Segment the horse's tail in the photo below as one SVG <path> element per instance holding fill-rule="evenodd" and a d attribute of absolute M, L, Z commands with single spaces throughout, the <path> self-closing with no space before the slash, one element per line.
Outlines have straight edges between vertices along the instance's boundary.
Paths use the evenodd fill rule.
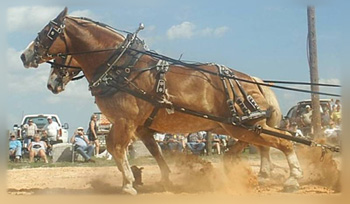
<path fill-rule="evenodd" d="M 260 91 L 264 96 L 266 100 L 270 107 L 269 107 L 271 111 L 271 115 L 268 119 L 267 117 L 267 125 L 271 127 L 279 127 L 282 118 L 282 114 L 277 98 L 275 94 L 269 87 L 260 85 L 257 85 Z M 263 80 L 260 79 L 256 77 L 252 77 L 254 81 L 260 83 L 264 83 Z"/>

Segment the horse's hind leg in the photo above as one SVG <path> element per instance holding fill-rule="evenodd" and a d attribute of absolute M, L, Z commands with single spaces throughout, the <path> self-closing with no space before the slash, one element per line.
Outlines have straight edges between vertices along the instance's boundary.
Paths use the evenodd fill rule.
<path fill-rule="evenodd" d="M 247 130 L 243 128 L 238 128 L 233 126 L 227 125 L 223 125 L 224 128 L 238 139 L 243 141 L 257 145 L 267 146 L 276 148 L 280 150 L 285 154 L 290 170 L 290 176 L 285 183 L 285 188 L 288 190 L 293 190 L 299 187 L 297 180 L 302 177 L 302 171 L 297 157 L 294 150 L 293 143 L 284 139 L 279 138 L 263 133 L 259 135 L 252 131 Z M 262 125 L 264 129 L 283 134 L 290 135 L 288 132 L 275 129 L 270 127 L 266 125 Z"/>
<path fill-rule="evenodd" d="M 156 160 L 160 169 L 161 173 L 161 182 L 165 184 L 171 184 L 169 177 L 170 169 L 164 159 L 160 149 L 153 136 L 154 132 L 154 131 L 144 127 L 141 127 L 137 129 L 137 133 L 139 137 L 143 142 L 149 151 Z"/>
<path fill-rule="evenodd" d="M 131 139 L 132 133 L 127 124 L 126 120 L 119 120 L 118 123 L 114 124 L 111 129 L 107 138 L 107 147 L 108 151 L 112 154 L 118 168 L 122 172 L 123 178 L 122 191 L 128 194 L 135 195 L 138 193 L 133 187 L 134 177 L 129 164 L 127 157 L 126 150 L 129 143 Z"/>
<path fill-rule="evenodd" d="M 265 178 L 266 178 L 270 177 L 272 168 L 270 154 L 269 155 L 270 147 L 260 146 L 261 145 L 256 145 L 256 146 L 259 150 L 261 159 L 259 176 Z M 231 147 L 230 147 L 229 151 L 224 155 L 225 159 L 227 159 L 231 161 L 239 157 L 240 154 L 249 144 L 240 140 L 239 140 Z"/>
<path fill-rule="evenodd" d="M 268 178 L 271 176 L 271 172 L 273 167 L 271 162 L 270 151 L 270 147 L 256 145 L 256 146 L 259 150 L 261 159 L 259 175 L 259 177 L 264 178 Z"/>

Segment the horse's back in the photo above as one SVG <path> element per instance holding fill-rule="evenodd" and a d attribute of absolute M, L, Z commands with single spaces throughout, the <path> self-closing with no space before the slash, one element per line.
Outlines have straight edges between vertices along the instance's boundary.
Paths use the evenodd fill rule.
<path fill-rule="evenodd" d="M 258 85 L 260 91 L 261 91 L 265 98 L 268 104 L 270 105 L 271 115 L 267 120 L 267 125 L 269 125 L 271 127 L 279 127 L 281 119 L 282 119 L 282 113 L 280 108 L 279 103 L 275 94 L 270 88 L 266 86 Z M 264 83 L 264 81 L 259 78 L 255 77 L 252 77 L 254 81 L 255 81 L 259 83 Z"/>

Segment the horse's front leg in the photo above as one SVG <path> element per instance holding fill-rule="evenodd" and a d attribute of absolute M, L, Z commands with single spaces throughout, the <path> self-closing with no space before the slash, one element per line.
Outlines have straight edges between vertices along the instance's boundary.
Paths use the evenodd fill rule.
<path fill-rule="evenodd" d="M 109 133 L 107 140 L 107 147 L 108 151 L 112 154 L 118 168 L 121 172 L 123 177 L 122 191 L 127 194 L 136 195 L 137 191 L 133 187 L 134 177 L 129 164 L 127 157 L 126 151 L 130 141 L 133 135 L 132 130 L 128 129 L 127 122 L 121 119 L 120 121 L 112 126 L 111 130 Z"/>

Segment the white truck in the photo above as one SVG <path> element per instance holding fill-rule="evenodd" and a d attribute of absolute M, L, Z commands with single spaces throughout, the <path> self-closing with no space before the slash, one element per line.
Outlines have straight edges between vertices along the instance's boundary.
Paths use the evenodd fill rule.
<path fill-rule="evenodd" d="M 62 124 L 59 118 L 56 114 L 33 114 L 29 115 L 24 116 L 20 125 L 16 124 L 14 126 L 14 131 L 18 139 L 24 139 L 25 135 L 25 131 L 23 127 L 26 123 L 27 124 L 30 119 L 36 124 L 38 129 L 38 133 L 41 135 L 43 134 L 45 125 L 48 123 L 47 118 L 49 116 L 51 117 L 53 121 L 57 122 L 60 128 L 59 142 L 65 143 L 69 143 L 68 138 L 69 134 L 68 133 L 68 129 L 69 127 L 67 123 Z"/>

